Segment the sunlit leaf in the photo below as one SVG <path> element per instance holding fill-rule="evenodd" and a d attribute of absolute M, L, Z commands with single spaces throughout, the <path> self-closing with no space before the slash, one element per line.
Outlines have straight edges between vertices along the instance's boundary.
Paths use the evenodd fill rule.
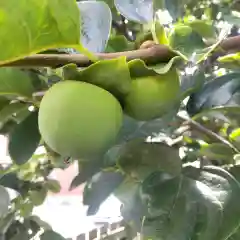
<path fill-rule="evenodd" d="M 168 39 L 164 28 L 162 24 L 161 25 L 159 18 L 158 20 L 158 15 L 156 15 L 154 21 L 152 25 L 152 32 L 154 40 L 156 43 L 161 44 L 168 45 Z"/>
<path fill-rule="evenodd" d="M 80 34 L 79 11 L 74 0 L 67 0 L 57 1 L 59 0 L 45 1 L 41 2 L 37 0 L 22 1 L 8 0 L 10 1 L 5 1 L 0 4 L 1 20 L 1 26 L 0 36 L 1 40 L 0 49 L 1 49 L 0 64 L 19 59 L 19 58 L 51 48 L 57 47 L 76 46 L 79 44 Z M 15 31 L 9 31 L 9 29 L 14 30 Z"/>

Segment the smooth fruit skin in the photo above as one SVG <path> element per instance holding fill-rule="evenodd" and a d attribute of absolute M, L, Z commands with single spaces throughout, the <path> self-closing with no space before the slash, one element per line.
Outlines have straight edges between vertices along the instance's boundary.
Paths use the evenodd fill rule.
<path fill-rule="evenodd" d="M 45 94 L 40 104 L 39 115 L 39 129 L 43 139 L 50 148 L 63 156 L 66 156 L 74 158 L 86 158 L 98 155 L 107 150 L 114 142 L 121 127 L 123 115 L 121 106 L 115 97 L 105 90 L 92 84 L 68 80 L 53 85 Z"/>
<path fill-rule="evenodd" d="M 145 121 L 153 119 L 160 117 L 168 111 L 175 99 L 179 96 L 180 88 L 180 84 L 178 74 L 175 69 L 171 69 L 168 73 L 161 75 L 151 76 L 134 79 L 132 81 L 132 88 L 130 93 L 126 97 L 124 101 L 124 112 L 128 115 L 136 119 L 141 121 Z"/>

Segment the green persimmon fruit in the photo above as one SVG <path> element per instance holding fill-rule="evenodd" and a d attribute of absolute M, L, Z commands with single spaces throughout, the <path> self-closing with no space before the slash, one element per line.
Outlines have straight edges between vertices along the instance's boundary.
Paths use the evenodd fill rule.
<path fill-rule="evenodd" d="M 43 139 L 50 148 L 61 155 L 76 158 L 85 158 L 95 156 L 104 152 L 113 144 L 121 127 L 123 115 L 121 106 L 117 99 L 114 96 L 104 89 L 88 83 L 69 80 L 54 84 L 45 94 L 40 104 L 39 115 L 39 129 Z"/>
<path fill-rule="evenodd" d="M 172 68 L 165 74 L 159 74 L 155 76 L 147 76 L 138 78 L 132 80 L 132 85 L 130 93 L 125 97 L 123 105 L 124 107 L 124 112 L 131 117 L 141 121 L 145 121 L 153 119 L 160 117 L 166 113 L 172 106 L 176 99 L 179 95 L 180 90 L 180 86 L 179 77 L 176 69 Z"/>

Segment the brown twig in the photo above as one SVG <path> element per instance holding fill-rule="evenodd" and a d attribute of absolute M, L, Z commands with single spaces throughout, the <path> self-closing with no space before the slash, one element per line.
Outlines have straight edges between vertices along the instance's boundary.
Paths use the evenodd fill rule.
<path fill-rule="evenodd" d="M 56 67 L 65 65 L 71 63 L 78 65 L 80 67 L 85 67 L 91 65 L 92 63 L 87 57 L 81 54 L 35 54 L 19 60 L 1 65 L 4 66 L 31 67 Z M 169 48 L 163 45 L 155 45 L 147 49 L 142 49 L 130 51 L 121 52 L 113 53 L 100 53 L 95 55 L 100 59 L 113 59 L 122 56 L 126 56 L 128 62 L 129 61 L 135 59 L 141 59 L 146 62 L 146 64 L 165 62 L 169 61 L 172 57 L 177 56 Z M 227 52 L 232 51 L 240 51 L 240 35 L 235 37 L 231 37 L 223 41 L 220 46 L 223 50 Z"/>
<path fill-rule="evenodd" d="M 222 143 L 226 145 L 232 149 L 237 153 L 239 153 L 239 150 L 231 143 L 221 136 L 210 130 L 203 126 L 197 122 L 189 118 L 185 117 L 181 115 L 177 115 L 177 116 L 180 120 L 184 121 L 186 125 L 189 125 L 194 129 L 205 134 L 206 135 L 210 138 L 218 142 Z"/>

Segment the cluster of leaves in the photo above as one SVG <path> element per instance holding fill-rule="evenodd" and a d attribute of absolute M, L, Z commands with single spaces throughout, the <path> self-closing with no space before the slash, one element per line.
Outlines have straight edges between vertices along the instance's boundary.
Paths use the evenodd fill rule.
<path fill-rule="evenodd" d="M 220 50 L 221 42 L 231 35 L 236 35 L 238 31 L 240 9 L 238 1 L 219 0 L 217 4 L 211 1 L 177 0 L 112 0 L 100 1 L 48 0 L 43 2 L 36 0 L 21 1 L 9 0 L 0 5 L 1 19 L 0 66 L 0 133 L 7 136 L 9 140 L 8 149 L 12 162 L 9 166 L 0 168 L 0 240 L 29 239 L 38 234 L 42 240 L 64 239 L 48 225 L 32 214 L 33 208 L 42 204 L 46 197 L 48 191 L 57 192 L 61 189 L 57 181 L 49 179 L 50 172 L 55 168 L 68 168 L 63 157 L 52 151 L 42 140 L 38 128 L 38 109 L 43 93 L 56 82 L 71 78 L 77 81 L 87 81 L 108 90 L 116 96 L 120 96 L 129 90 L 132 77 L 137 77 L 152 73 L 163 74 L 173 67 L 179 68 L 181 84 L 181 94 L 165 116 L 146 122 L 140 122 L 125 115 L 122 128 L 116 142 L 105 154 L 90 162 L 78 160 L 79 174 L 72 180 L 71 189 L 85 183 L 84 204 L 88 206 L 88 215 L 95 214 L 103 201 L 113 192 L 123 204 L 121 211 L 126 222 L 147 239 L 163 239 L 234 240 L 240 237 L 240 214 L 238 203 L 240 196 L 240 74 L 239 70 L 240 54 Z M 74 57 L 79 51 L 94 62 L 91 66 L 80 68 L 74 64 L 62 64 L 57 68 L 37 67 L 33 58 L 28 61 L 28 66 L 12 67 L 16 61 L 32 54 L 46 54 L 39 66 L 45 66 L 48 53 L 60 54 L 67 53 Z M 130 52 L 130 61 L 123 54 L 117 58 L 98 61 L 98 53 L 113 53 L 125 51 L 136 51 L 146 40 L 169 48 L 172 56 L 164 59 L 160 56 L 152 61 L 143 61 Z M 19 194 L 11 200 L 5 188 L 14 189 Z M 43 149 L 43 153 L 36 152 L 39 148 Z"/>

